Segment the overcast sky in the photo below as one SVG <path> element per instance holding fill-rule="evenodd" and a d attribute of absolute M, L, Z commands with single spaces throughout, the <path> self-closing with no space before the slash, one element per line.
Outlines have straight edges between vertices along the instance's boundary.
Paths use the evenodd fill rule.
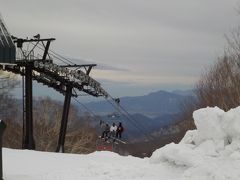
<path fill-rule="evenodd" d="M 61 54 L 74 59 L 83 59 L 90 62 L 94 62 L 102 66 L 106 65 L 109 68 L 101 69 L 103 68 L 92 70 L 92 76 L 100 81 L 102 84 L 111 94 L 119 96 L 132 95 L 139 95 L 162 89 L 168 90 L 179 89 L 187 89 L 192 88 L 194 84 L 198 79 L 203 69 L 213 63 L 219 55 L 221 55 L 226 45 L 224 34 L 228 33 L 239 24 L 240 17 L 236 10 L 239 5 L 239 0 L 117 0 L 23 0 L 0 0 L 0 11 L 11 33 L 16 36 L 21 37 L 29 37 L 38 33 L 43 37 L 54 37 L 57 39 L 53 44 L 52 49 Z"/>

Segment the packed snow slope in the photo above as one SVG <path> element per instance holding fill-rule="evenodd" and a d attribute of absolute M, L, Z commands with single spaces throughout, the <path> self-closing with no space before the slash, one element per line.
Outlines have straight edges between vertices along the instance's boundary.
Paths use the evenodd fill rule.
<path fill-rule="evenodd" d="M 193 115 L 197 130 L 188 131 L 185 136 L 179 144 L 172 143 L 160 149 L 156 150 L 150 158 L 141 159 L 130 156 L 124 157 L 111 152 L 97 152 L 87 155 L 79 155 L 41 152 L 24 150 L 19 150 L 3 149 L 3 171 L 5 180 L 84 180 L 131 180 L 135 179 L 140 180 L 240 180 L 240 174 L 240 107 L 231 110 L 226 112 L 216 107 L 202 109 L 195 111 Z"/>

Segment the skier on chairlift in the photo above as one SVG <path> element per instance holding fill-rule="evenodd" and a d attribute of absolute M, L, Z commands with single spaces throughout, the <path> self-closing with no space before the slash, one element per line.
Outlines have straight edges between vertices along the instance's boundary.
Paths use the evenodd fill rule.
<path fill-rule="evenodd" d="M 121 122 L 119 122 L 119 124 L 117 128 L 116 137 L 117 138 L 121 139 L 122 135 L 122 133 L 124 130 L 124 129 Z"/>
<path fill-rule="evenodd" d="M 109 136 L 110 128 L 108 124 L 106 123 L 104 128 L 104 132 L 103 130 L 101 138 L 105 138 L 103 139 L 107 140 Z"/>
<path fill-rule="evenodd" d="M 114 122 L 110 128 L 110 137 L 115 137 L 116 136 L 117 126 L 115 124 Z"/>

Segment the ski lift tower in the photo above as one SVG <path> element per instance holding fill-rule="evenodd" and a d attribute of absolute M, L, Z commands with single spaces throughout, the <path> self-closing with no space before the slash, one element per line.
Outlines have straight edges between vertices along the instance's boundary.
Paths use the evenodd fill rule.
<path fill-rule="evenodd" d="M 32 81 L 34 80 L 59 92 L 65 96 L 60 130 L 58 143 L 56 151 L 59 152 L 64 152 L 64 146 L 67 127 L 69 109 L 70 107 L 71 97 L 77 97 L 78 95 L 75 91 L 82 91 L 92 96 L 96 97 L 101 96 L 108 97 L 108 93 L 101 87 L 101 84 L 89 76 L 91 70 L 97 64 L 76 65 L 78 64 L 68 65 L 61 65 L 54 63 L 54 55 L 49 52 L 50 45 L 55 39 L 53 38 L 41 39 L 40 34 L 38 34 L 32 38 L 18 38 L 10 35 L 1 17 L 0 18 L 0 70 L 8 71 L 23 76 L 24 93 L 23 98 L 24 102 L 23 130 L 23 149 L 35 149 L 35 144 L 33 136 L 33 132 L 32 95 Z"/>

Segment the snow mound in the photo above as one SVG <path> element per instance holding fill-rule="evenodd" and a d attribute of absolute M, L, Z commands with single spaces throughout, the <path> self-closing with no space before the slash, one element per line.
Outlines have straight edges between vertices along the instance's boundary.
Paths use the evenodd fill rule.
<path fill-rule="evenodd" d="M 194 120 L 197 128 L 196 130 L 188 131 L 185 136 L 179 144 L 172 143 L 154 152 L 151 158 L 140 159 L 130 156 L 124 157 L 112 152 L 95 152 L 88 155 L 65 154 L 22 150 L 14 150 L 3 148 L 3 173 L 5 180 L 74 180 L 82 179 L 87 180 L 130 180 L 134 179 L 141 180 L 239 180 L 240 178 L 240 107 L 231 110 L 226 112 L 216 107 L 214 108 L 206 108 L 198 110 L 193 113 Z"/>
<path fill-rule="evenodd" d="M 197 128 L 196 130 L 188 131 L 179 144 L 172 143 L 162 148 L 155 151 L 150 159 L 151 164 L 167 163 L 179 168 L 184 168 L 183 178 L 188 179 L 216 179 L 220 180 L 231 179 L 240 179 L 240 172 L 237 170 L 240 165 L 240 107 L 225 112 L 217 107 L 211 108 L 209 107 L 197 110 L 192 114 Z"/>

